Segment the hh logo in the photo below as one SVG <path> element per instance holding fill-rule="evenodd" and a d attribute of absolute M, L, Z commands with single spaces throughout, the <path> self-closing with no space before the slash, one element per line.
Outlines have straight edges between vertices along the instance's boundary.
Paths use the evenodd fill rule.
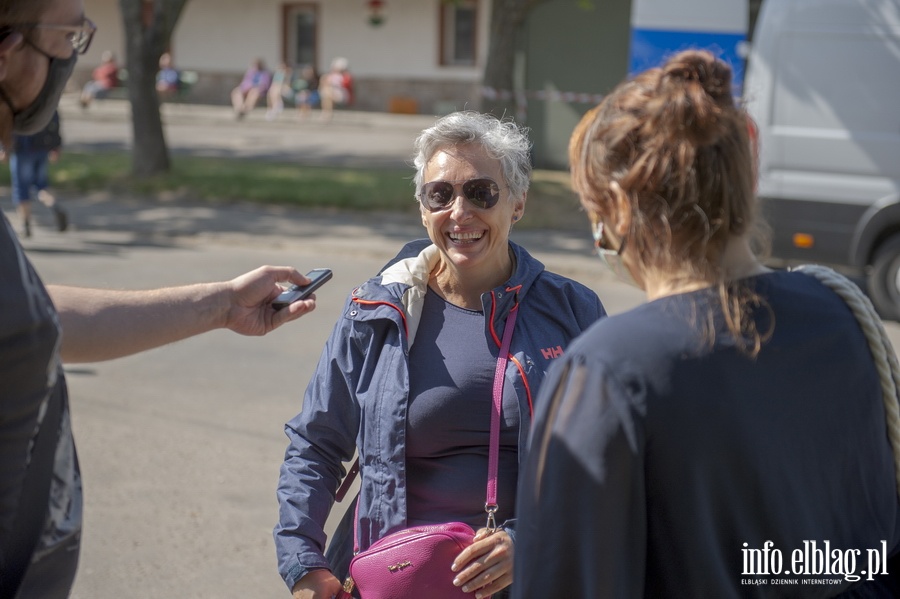
<path fill-rule="evenodd" d="M 547 348 L 541 349 L 541 353 L 545 359 L 553 359 L 562 356 L 563 352 L 562 347 L 558 345 L 554 348 Z"/>

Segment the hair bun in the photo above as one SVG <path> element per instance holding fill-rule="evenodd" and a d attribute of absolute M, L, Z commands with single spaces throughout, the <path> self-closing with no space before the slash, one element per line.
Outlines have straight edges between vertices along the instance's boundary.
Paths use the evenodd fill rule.
<path fill-rule="evenodd" d="M 673 83 L 688 84 L 695 82 L 703 89 L 705 93 L 718 103 L 724 100 L 731 104 L 732 95 L 731 84 L 732 75 L 730 67 L 723 61 L 718 59 L 709 52 L 696 50 L 682 52 L 673 56 L 664 67 L 663 81 L 668 80 Z"/>
<path fill-rule="evenodd" d="M 658 102 L 655 126 L 677 126 L 679 133 L 687 136 L 690 141 L 699 145 L 715 143 L 725 131 L 722 121 L 722 111 L 734 108 L 731 86 L 732 74 L 729 66 L 709 52 L 701 50 L 687 50 L 672 56 L 662 68 L 657 90 Z"/>

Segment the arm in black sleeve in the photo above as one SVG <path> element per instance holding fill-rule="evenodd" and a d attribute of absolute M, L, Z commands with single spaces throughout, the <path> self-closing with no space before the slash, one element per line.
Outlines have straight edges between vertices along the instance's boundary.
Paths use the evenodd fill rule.
<path fill-rule="evenodd" d="M 586 364 L 583 356 L 573 356 L 557 365 L 542 388 L 541 412 L 537 415 L 518 495 L 518 528 L 513 596 L 522 599 L 557 597 L 623 598 L 643 596 L 647 529 L 645 509 L 643 400 L 631 397 L 601 363 Z"/>

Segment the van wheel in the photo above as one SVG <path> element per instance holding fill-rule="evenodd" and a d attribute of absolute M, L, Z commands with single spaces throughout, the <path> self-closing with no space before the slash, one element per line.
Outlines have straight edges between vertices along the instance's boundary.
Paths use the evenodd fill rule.
<path fill-rule="evenodd" d="M 900 320 L 900 236 L 896 236 L 889 239 L 879 247 L 875 254 L 872 269 L 868 279 L 869 295 L 876 309 L 883 319 Z"/>

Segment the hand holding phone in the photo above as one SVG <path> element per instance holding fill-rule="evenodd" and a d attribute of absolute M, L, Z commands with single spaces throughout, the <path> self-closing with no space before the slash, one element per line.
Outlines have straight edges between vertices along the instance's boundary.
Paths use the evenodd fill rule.
<path fill-rule="evenodd" d="M 275 310 L 279 310 L 294 302 L 306 299 L 325 283 L 332 278 L 332 271 L 327 268 L 316 268 L 305 275 L 312 281 L 308 284 L 303 286 L 293 285 L 276 297 L 272 304 Z"/>

